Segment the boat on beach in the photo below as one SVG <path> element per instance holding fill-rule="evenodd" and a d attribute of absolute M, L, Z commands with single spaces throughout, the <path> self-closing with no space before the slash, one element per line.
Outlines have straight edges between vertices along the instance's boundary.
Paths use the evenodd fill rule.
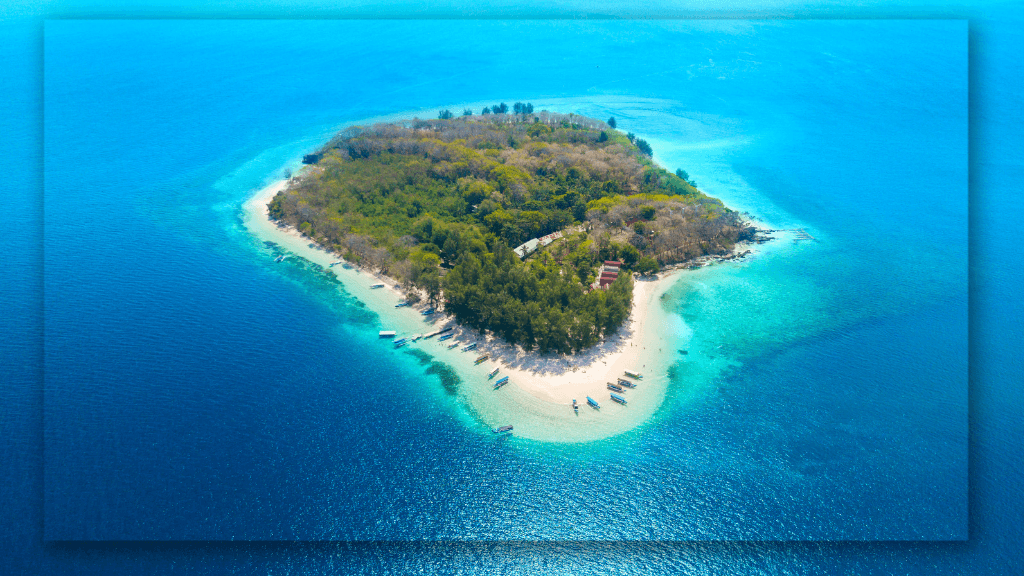
<path fill-rule="evenodd" d="M 617 379 L 618 384 L 629 388 L 635 388 L 636 384 L 631 381 L 628 380 L 621 377 Z"/>
<path fill-rule="evenodd" d="M 484 354 L 476 359 L 474 362 L 475 365 L 478 365 L 485 361 L 489 358 L 489 354 Z"/>
<path fill-rule="evenodd" d="M 625 370 L 625 375 L 636 379 L 641 379 L 643 378 L 642 374 L 638 371 L 634 370 Z"/>
<path fill-rule="evenodd" d="M 420 313 L 423 315 L 431 315 L 435 313 L 436 311 L 433 307 L 422 312 Z"/>
<path fill-rule="evenodd" d="M 406 307 L 410 305 L 410 303 L 406 301 L 402 301 L 404 302 L 400 302 L 395 305 L 395 308 Z"/>
<path fill-rule="evenodd" d="M 439 343 L 440 341 L 444 341 L 453 337 L 455 335 L 451 334 L 447 334 L 442 336 L 438 339 Z"/>
<path fill-rule="evenodd" d="M 382 283 L 374 283 L 376 284 L 371 284 L 370 287 L 371 289 L 375 289 L 384 288 L 386 284 Z"/>
<path fill-rule="evenodd" d="M 500 368 L 496 367 L 488 374 L 488 379 L 492 378 L 498 373 L 499 369 Z"/>
<path fill-rule="evenodd" d="M 448 346 L 448 349 L 452 349 L 458 346 L 458 342 L 454 342 Z"/>
<path fill-rule="evenodd" d="M 619 392 L 624 392 L 623 388 L 615 384 L 609 383 L 607 383 L 607 388 L 614 391 Z"/>
<path fill-rule="evenodd" d="M 627 403 L 626 399 L 622 396 L 618 394 L 614 393 L 610 393 L 610 395 L 611 399 L 621 404 L 626 405 Z"/>
<path fill-rule="evenodd" d="M 574 397 L 572 400 L 572 407 L 574 411 L 578 413 L 578 409 L 579 409 L 577 401 Z"/>
<path fill-rule="evenodd" d="M 478 343 L 474 342 L 465 346 L 461 349 L 463 352 L 472 350 L 476 348 L 478 344 Z"/>
<path fill-rule="evenodd" d="M 495 382 L 494 387 L 494 389 L 497 389 L 509 383 L 509 377 L 507 376 L 502 377 L 502 378 Z"/>
<path fill-rule="evenodd" d="M 586 395 L 586 399 L 589 405 L 596 409 L 600 409 L 600 406 L 598 402 L 592 398 Z"/>

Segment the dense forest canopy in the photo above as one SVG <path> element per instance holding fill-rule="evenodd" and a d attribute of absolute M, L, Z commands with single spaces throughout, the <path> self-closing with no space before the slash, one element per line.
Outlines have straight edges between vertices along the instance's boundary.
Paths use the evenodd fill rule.
<path fill-rule="evenodd" d="M 733 211 L 697 190 L 681 170 L 671 173 L 651 162 L 652 149 L 646 141 L 614 129 L 614 118 L 606 122 L 572 114 L 534 113 L 532 104 L 516 103 L 511 109 L 503 102 L 474 116 L 467 108 L 460 117 L 444 109 L 438 119 L 349 127 L 304 161 L 311 164 L 270 202 L 271 217 L 292 225 L 311 238 L 352 260 L 389 274 L 425 292 L 434 305 L 442 305 L 461 322 L 497 334 L 524 347 L 565 353 L 585 349 L 616 329 L 628 317 L 632 291 L 632 277 L 625 273 L 605 290 L 593 289 L 598 268 L 604 260 L 622 260 L 624 272 L 654 272 L 661 265 L 728 250 L 749 231 Z M 512 248 L 557 231 L 563 237 L 520 260 Z"/>

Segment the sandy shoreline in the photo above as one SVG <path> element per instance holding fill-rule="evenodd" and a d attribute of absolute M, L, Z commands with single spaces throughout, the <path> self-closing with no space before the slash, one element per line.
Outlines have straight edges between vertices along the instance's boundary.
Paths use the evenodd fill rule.
<path fill-rule="evenodd" d="M 260 239 L 274 242 L 285 250 L 321 266 L 335 274 L 346 290 L 379 315 L 382 330 L 393 330 L 406 337 L 428 334 L 446 326 L 453 327 L 454 338 L 440 343 L 436 338 L 419 340 L 411 345 L 452 367 L 463 381 L 462 393 L 472 420 L 494 427 L 514 422 L 517 436 L 549 441 L 590 441 L 625 432 L 650 419 L 663 402 L 669 382 L 667 370 L 679 358 L 674 347 L 679 344 L 680 331 L 661 307 L 660 298 L 682 276 L 678 267 L 649 278 L 635 277 L 632 309 L 628 320 L 616 333 L 582 353 L 569 356 L 530 354 L 495 337 L 481 337 L 477 331 L 459 326 L 452 317 L 439 314 L 424 316 L 425 304 L 399 308 L 394 307 L 405 295 L 395 288 L 396 280 L 353 266 L 334 265 L 344 260 L 319 246 L 290 226 L 280 226 L 270 218 L 268 202 L 289 183 L 281 179 L 259 190 L 243 204 L 243 220 L 248 230 Z M 611 401 L 607 385 L 625 374 L 626 370 L 639 370 L 645 377 L 623 394 L 630 403 L 624 407 Z M 508 375 L 510 383 L 496 392 L 487 374 L 496 367 L 500 370 L 497 378 Z M 601 403 L 601 410 L 593 410 L 586 405 L 587 395 Z M 462 346 L 476 341 L 477 349 L 462 353 Z M 577 413 L 570 408 L 573 398 L 581 405 Z M 485 353 L 488 360 L 474 365 L 474 360 Z M 384 289 L 370 289 L 371 284 L 384 282 Z"/>
<path fill-rule="evenodd" d="M 659 288 L 673 273 L 668 271 L 653 278 L 635 280 L 632 309 L 628 321 L 615 334 L 580 354 L 569 356 L 543 355 L 533 352 L 526 352 L 495 337 L 481 338 L 473 331 L 461 327 L 449 316 L 436 316 L 437 323 L 456 326 L 454 341 L 479 343 L 474 357 L 487 353 L 490 357 L 487 364 L 498 364 L 501 374 L 510 376 L 510 385 L 518 387 L 542 400 L 570 405 L 573 397 L 582 402 L 587 395 L 604 399 L 609 395 L 605 383 L 613 382 L 627 370 L 642 370 L 641 354 L 645 348 L 641 338 L 652 298 Z M 304 248 L 328 256 L 332 263 L 343 259 L 322 249 L 309 247 L 311 240 L 289 226 L 280 226 L 270 218 L 268 204 L 278 192 L 288 187 L 288 180 L 279 180 L 258 191 L 244 206 L 246 212 L 259 214 L 268 225 L 261 231 L 274 233 L 276 242 L 285 236 L 302 243 Z M 385 289 L 376 291 L 389 293 L 398 301 L 405 297 L 395 287 L 397 280 L 361 269 L 361 273 L 385 282 Z M 403 309 L 395 309 L 394 313 L 402 314 Z M 286 246 L 294 251 L 298 246 Z"/>

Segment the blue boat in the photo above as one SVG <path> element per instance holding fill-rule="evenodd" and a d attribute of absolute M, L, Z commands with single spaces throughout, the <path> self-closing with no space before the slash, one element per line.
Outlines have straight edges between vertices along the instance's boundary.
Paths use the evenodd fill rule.
<path fill-rule="evenodd" d="M 588 395 L 586 398 L 589 405 L 596 409 L 599 409 L 600 407 L 599 403 L 590 397 Z"/>
<path fill-rule="evenodd" d="M 618 392 L 624 392 L 623 388 L 617 385 L 608 382 L 607 387 L 609 389 Z"/>
<path fill-rule="evenodd" d="M 442 341 L 452 338 L 455 335 L 451 334 L 447 334 L 442 336 L 437 340 Z"/>
<path fill-rule="evenodd" d="M 395 305 L 396 308 L 405 307 L 410 305 L 410 303 L 408 302 L 404 302 L 404 301 Z"/>
<path fill-rule="evenodd" d="M 625 386 L 631 388 L 635 388 L 636 384 L 631 381 L 628 380 L 623 378 L 618 378 L 617 380 L 619 385 Z"/>
<path fill-rule="evenodd" d="M 492 432 L 497 433 L 502 433 L 509 432 L 513 430 L 513 426 L 511 425 L 506 425 L 493 429 Z"/>
<path fill-rule="evenodd" d="M 610 393 L 610 395 L 611 399 L 621 404 L 626 405 L 627 403 L 626 399 L 622 396 L 618 394 L 614 393 Z"/>
<path fill-rule="evenodd" d="M 498 373 L 499 369 L 500 368 L 496 367 L 489 373 L 488 378 L 488 379 L 492 378 Z"/>
<path fill-rule="evenodd" d="M 403 343 L 407 341 L 407 338 L 403 337 L 404 338 L 400 338 L 393 341 L 393 343 L 397 345 Z"/>
<path fill-rule="evenodd" d="M 502 378 L 495 382 L 494 386 L 495 390 L 503 386 L 509 382 L 509 377 L 507 376 L 502 377 Z"/>
<path fill-rule="evenodd" d="M 461 349 L 463 352 L 475 349 L 477 346 L 477 344 L 478 343 L 474 342 L 465 346 Z"/>
<path fill-rule="evenodd" d="M 434 314 L 436 310 L 434 308 L 430 308 L 420 313 L 423 315 L 430 315 Z"/>
<path fill-rule="evenodd" d="M 404 341 L 404 342 L 399 343 L 394 347 L 398 348 L 402 347 L 410 343 L 408 341 Z"/>

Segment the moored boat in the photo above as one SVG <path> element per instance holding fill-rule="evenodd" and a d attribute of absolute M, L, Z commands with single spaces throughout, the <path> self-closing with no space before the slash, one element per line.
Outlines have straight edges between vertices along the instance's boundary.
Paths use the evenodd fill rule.
<path fill-rule="evenodd" d="M 458 346 L 458 343 L 457 342 L 450 344 L 448 347 L 448 349 L 452 349 Z"/>
<path fill-rule="evenodd" d="M 371 289 L 375 289 L 384 288 L 386 284 L 382 283 L 374 283 L 376 284 L 371 284 L 370 287 Z"/>
<path fill-rule="evenodd" d="M 578 404 L 576 399 L 574 397 L 572 400 L 572 407 L 574 410 L 574 411 L 578 412 Z"/>
<path fill-rule="evenodd" d="M 433 308 L 430 308 L 420 313 L 423 315 L 431 315 L 435 313 L 437 311 Z"/>
<path fill-rule="evenodd" d="M 410 303 L 406 301 L 402 301 L 404 302 L 399 302 L 399 303 L 395 305 L 395 308 L 405 307 L 410 305 Z"/>
<path fill-rule="evenodd" d="M 626 405 L 627 403 L 626 399 L 622 396 L 618 394 L 614 393 L 610 393 L 610 395 L 611 399 L 621 404 Z"/>
<path fill-rule="evenodd" d="M 396 345 L 400 345 L 406 343 L 408 339 L 404 337 L 402 338 L 397 339 L 392 342 Z"/>
<path fill-rule="evenodd" d="M 618 384 L 627 387 L 631 388 L 635 388 L 636 384 L 626 379 L 620 377 L 620 378 L 617 379 Z"/>
<path fill-rule="evenodd" d="M 625 375 L 636 379 L 641 379 L 643 378 L 642 374 L 638 371 L 634 370 L 625 370 Z"/>
<path fill-rule="evenodd" d="M 599 409 L 600 407 L 599 403 L 591 397 L 587 396 L 586 399 L 589 405 L 596 409 Z"/>
<path fill-rule="evenodd" d="M 476 359 L 474 362 L 474 364 L 478 365 L 483 362 L 487 360 L 490 356 L 488 354 L 484 354 Z"/>
<path fill-rule="evenodd" d="M 619 392 L 624 392 L 623 388 L 615 384 L 609 383 L 607 383 L 607 388 L 614 391 Z"/>
<path fill-rule="evenodd" d="M 396 331 L 392 330 L 381 330 L 383 331 L 379 331 L 379 337 L 386 338 L 391 338 L 396 336 Z"/>
<path fill-rule="evenodd" d="M 477 343 L 473 342 L 465 346 L 461 349 L 463 352 L 475 349 L 477 347 Z"/>
<path fill-rule="evenodd" d="M 488 379 L 492 378 L 498 373 L 499 369 L 500 368 L 496 367 L 488 374 Z"/>
<path fill-rule="evenodd" d="M 502 378 L 495 382 L 494 386 L 495 390 L 509 383 L 509 377 L 507 376 L 502 377 Z"/>
<path fill-rule="evenodd" d="M 513 426 L 511 425 L 506 425 L 499 427 L 492 430 L 492 432 L 497 433 L 502 433 L 509 432 L 513 430 Z"/>
<path fill-rule="evenodd" d="M 453 337 L 455 335 L 451 334 L 447 334 L 442 336 L 438 339 L 439 343 L 440 341 L 444 341 Z"/>

